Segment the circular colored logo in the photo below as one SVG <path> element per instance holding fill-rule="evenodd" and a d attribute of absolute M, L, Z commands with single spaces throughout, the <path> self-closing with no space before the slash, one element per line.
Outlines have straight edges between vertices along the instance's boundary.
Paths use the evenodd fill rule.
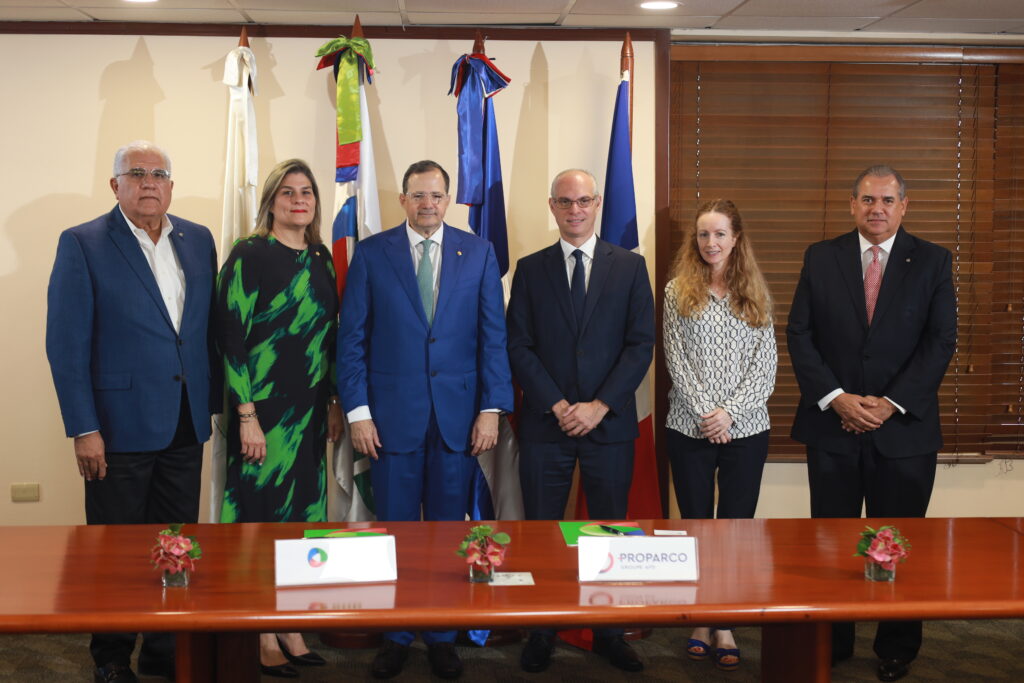
<path fill-rule="evenodd" d="M 598 573 L 606 573 L 612 569 L 614 565 L 614 559 L 613 555 L 609 551 L 607 559 L 607 564 Z"/>
<path fill-rule="evenodd" d="M 315 547 L 310 549 L 308 556 L 308 562 L 311 567 L 318 568 L 327 562 L 327 555 L 326 551 L 320 548 Z"/>

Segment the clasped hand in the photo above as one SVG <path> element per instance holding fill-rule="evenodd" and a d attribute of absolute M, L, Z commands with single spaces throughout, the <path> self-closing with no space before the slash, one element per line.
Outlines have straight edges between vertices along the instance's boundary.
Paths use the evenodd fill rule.
<path fill-rule="evenodd" d="M 731 442 L 731 436 L 729 430 L 733 423 L 733 420 L 727 411 L 720 407 L 718 407 L 708 413 L 701 415 L 701 432 L 704 437 L 708 439 L 710 443 L 717 444 L 724 444 Z"/>
<path fill-rule="evenodd" d="M 842 393 L 831 402 L 830 406 L 840 418 L 842 427 L 845 431 L 858 434 L 874 430 L 880 427 L 896 411 L 895 406 L 884 398 L 868 395 L 863 396 L 849 393 Z"/>
<path fill-rule="evenodd" d="M 563 398 L 551 408 L 556 417 L 563 432 L 572 437 L 581 437 L 593 430 L 610 410 L 604 402 L 596 399 L 589 402 L 581 402 L 571 405 Z"/>

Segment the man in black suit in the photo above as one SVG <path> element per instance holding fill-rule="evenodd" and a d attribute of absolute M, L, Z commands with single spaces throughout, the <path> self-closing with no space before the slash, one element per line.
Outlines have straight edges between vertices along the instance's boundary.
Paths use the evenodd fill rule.
<path fill-rule="evenodd" d="M 864 503 L 868 517 L 925 517 L 935 477 L 937 453 L 942 444 L 937 393 L 956 344 L 956 315 L 949 250 L 907 233 L 900 224 L 909 204 L 902 176 L 889 166 L 874 166 L 863 171 L 855 183 L 850 203 L 857 230 L 808 247 L 789 317 L 787 332 L 789 350 L 802 395 L 791 436 L 806 445 L 812 517 L 859 517 Z M 892 682 L 906 675 L 921 645 L 921 622 L 881 622 L 873 646 L 879 658 L 878 679 Z M 853 623 L 833 625 L 833 663 L 853 656 Z"/>
<path fill-rule="evenodd" d="M 520 471 L 526 519 L 562 519 L 577 459 L 590 514 L 596 519 L 620 519 L 626 515 L 633 466 L 634 440 L 638 435 L 635 392 L 651 363 L 654 339 L 653 299 L 644 257 L 598 239 L 593 230 L 601 200 L 593 174 L 573 168 L 555 176 L 548 203 L 560 231 L 559 242 L 518 261 L 507 314 L 510 359 L 514 375 L 524 393 L 519 427 Z M 644 665 L 623 638 L 621 629 L 595 629 L 594 651 L 607 655 L 613 666 L 629 671 L 641 671 Z M 553 645 L 554 630 L 535 630 L 522 654 L 521 667 L 530 673 L 547 669 Z"/>

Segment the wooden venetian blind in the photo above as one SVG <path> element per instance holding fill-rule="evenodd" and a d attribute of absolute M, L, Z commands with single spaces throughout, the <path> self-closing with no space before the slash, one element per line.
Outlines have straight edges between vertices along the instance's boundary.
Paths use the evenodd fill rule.
<path fill-rule="evenodd" d="M 995 141 L 996 147 L 994 197 L 992 297 L 991 304 L 992 328 L 992 392 L 988 453 L 998 456 L 1021 456 L 1024 452 L 1024 64 L 1002 64 L 998 71 L 998 110 Z"/>
<path fill-rule="evenodd" d="M 744 216 L 746 227 L 775 298 L 775 324 L 780 354 L 776 390 L 769 404 L 772 423 L 770 457 L 774 460 L 802 460 L 805 449 L 788 437 L 799 394 L 786 345 L 784 325 L 807 245 L 854 229 L 848 206 L 853 178 L 865 167 L 884 162 L 900 170 L 908 181 L 910 202 L 905 224 L 908 231 L 952 250 L 959 317 L 959 347 L 940 393 L 946 451 L 960 455 L 983 452 L 992 417 L 993 234 L 996 67 L 983 65 L 871 64 L 814 62 L 678 62 L 673 62 L 671 138 L 671 248 L 675 250 L 699 203 L 719 196 L 733 199 Z M 1016 311 L 1017 336 L 1024 334 L 1024 311 Z M 1020 396 L 1012 401 L 1019 416 Z"/>

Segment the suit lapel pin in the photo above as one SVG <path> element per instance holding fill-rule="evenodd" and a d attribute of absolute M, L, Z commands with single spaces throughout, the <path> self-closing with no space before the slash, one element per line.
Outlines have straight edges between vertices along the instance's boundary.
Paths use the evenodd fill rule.
<path fill-rule="evenodd" d="M 179 238 L 183 238 L 183 232 L 180 232 L 179 230 L 178 236 L 179 234 Z"/>
<path fill-rule="evenodd" d="M 911 262 L 911 259 L 910 258 L 906 258 L 906 262 L 909 263 Z"/>
<path fill-rule="evenodd" d="M 460 251 L 458 251 L 455 253 L 459 256 L 463 255 L 462 254 L 462 252 Z"/>

